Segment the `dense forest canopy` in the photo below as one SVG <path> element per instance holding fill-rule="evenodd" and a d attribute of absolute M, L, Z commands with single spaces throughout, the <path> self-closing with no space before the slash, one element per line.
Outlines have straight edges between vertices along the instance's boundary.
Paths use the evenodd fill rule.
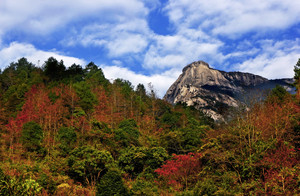
<path fill-rule="evenodd" d="M 265 101 L 254 104 L 248 111 L 235 114 L 236 118 L 226 124 L 215 125 L 213 120 L 200 111 L 182 104 L 171 105 L 157 97 L 153 88 L 148 92 L 142 83 L 135 87 L 127 80 L 117 79 L 112 82 L 106 79 L 101 69 L 92 62 L 84 67 L 74 64 L 67 68 L 63 62 L 51 57 L 40 68 L 22 58 L 12 63 L 0 73 L 0 195 L 264 195 L 299 195 L 299 153 L 300 107 L 299 82 L 300 58 L 295 67 L 295 85 L 298 91 L 296 95 L 291 95 L 279 86 L 272 91 Z"/>

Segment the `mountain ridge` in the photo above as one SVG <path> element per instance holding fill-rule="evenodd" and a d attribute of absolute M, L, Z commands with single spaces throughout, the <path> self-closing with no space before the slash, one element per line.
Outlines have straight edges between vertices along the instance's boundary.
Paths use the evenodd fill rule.
<path fill-rule="evenodd" d="M 184 67 L 182 73 L 174 83 L 170 87 L 163 98 L 170 103 L 174 104 L 179 103 L 184 103 L 189 106 L 193 106 L 198 109 L 206 113 L 216 121 L 224 121 L 225 117 L 224 111 L 220 111 L 220 106 L 227 109 L 232 108 L 236 108 L 241 104 L 245 104 L 241 101 L 241 97 L 249 92 L 262 89 L 267 90 L 273 88 L 277 85 L 281 85 L 288 89 L 289 87 L 288 83 L 292 83 L 292 79 L 281 79 L 269 80 L 261 76 L 249 73 L 236 71 L 232 72 L 226 72 L 211 68 L 208 63 L 201 61 L 196 61 Z"/>

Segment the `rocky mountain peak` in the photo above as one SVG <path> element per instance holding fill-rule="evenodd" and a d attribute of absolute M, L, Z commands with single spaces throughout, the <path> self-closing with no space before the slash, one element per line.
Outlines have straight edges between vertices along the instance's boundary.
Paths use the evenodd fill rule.
<path fill-rule="evenodd" d="M 198 61 L 194 62 L 184 67 L 182 71 L 184 72 L 188 69 L 193 68 L 201 67 L 205 69 L 207 68 L 210 69 L 210 68 L 209 64 L 203 61 Z"/>
<path fill-rule="evenodd" d="M 183 75 L 182 73 L 183 79 L 185 84 L 190 83 L 190 85 L 202 86 L 205 85 L 216 85 L 214 84 L 225 86 L 231 86 L 227 79 L 224 76 L 220 71 L 210 68 L 209 64 L 203 61 L 198 61 L 186 66 L 183 70 Z"/>
<path fill-rule="evenodd" d="M 193 106 L 201 110 L 211 116 L 215 121 L 223 121 L 224 119 L 226 109 L 238 107 L 241 103 L 240 98 L 250 90 L 262 88 L 264 86 L 275 87 L 276 83 L 287 84 L 280 80 L 272 81 L 257 75 L 249 73 L 237 72 L 229 72 L 221 71 L 211 68 L 208 63 L 201 61 L 196 61 L 184 67 L 180 76 L 171 86 L 164 97 L 165 100 L 173 104 L 180 102 L 185 103 L 190 106 Z"/>

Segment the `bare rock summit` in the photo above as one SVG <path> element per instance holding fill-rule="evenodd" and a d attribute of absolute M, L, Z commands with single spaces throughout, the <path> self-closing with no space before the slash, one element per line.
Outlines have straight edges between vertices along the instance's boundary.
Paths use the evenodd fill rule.
<path fill-rule="evenodd" d="M 263 77 L 249 73 L 235 72 L 226 72 L 217 70 L 212 68 L 204 61 L 198 61 L 190 64 L 183 68 L 182 74 L 179 77 L 171 86 L 166 93 L 164 97 L 165 100 L 173 104 L 179 103 L 184 103 L 189 106 L 193 106 L 207 114 L 216 121 L 224 121 L 230 108 L 236 108 L 243 103 L 241 98 L 251 91 L 259 89 L 268 89 L 273 88 L 278 84 L 288 86 L 288 82 L 293 82 L 289 79 L 281 80 L 269 80 Z"/>

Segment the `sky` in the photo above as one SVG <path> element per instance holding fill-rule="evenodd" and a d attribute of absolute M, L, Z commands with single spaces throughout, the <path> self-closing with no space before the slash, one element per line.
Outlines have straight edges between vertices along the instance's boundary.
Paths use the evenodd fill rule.
<path fill-rule="evenodd" d="M 300 56 L 300 0 L 211 0 L 207 1 L 203 0 L 41 0 L 0 0 L 0 69 L 4 69 L 12 62 L 24 57 L 37 66 L 42 66 L 49 57 L 53 57 L 59 60 L 63 60 L 67 67 L 75 63 L 84 66 L 92 61 L 102 69 L 106 77 L 111 80 L 118 78 L 128 80 L 135 86 L 139 83 L 152 84 L 158 96 L 162 97 L 171 84 L 177 79 L 185 66 L 195 61 L 202 60 L 206 62 L 213 68 L 226 71 L 239 71 L 257 74 L 269 79 L 282 78 L 291 78 L 294 74 L 293 69 Z"/>

